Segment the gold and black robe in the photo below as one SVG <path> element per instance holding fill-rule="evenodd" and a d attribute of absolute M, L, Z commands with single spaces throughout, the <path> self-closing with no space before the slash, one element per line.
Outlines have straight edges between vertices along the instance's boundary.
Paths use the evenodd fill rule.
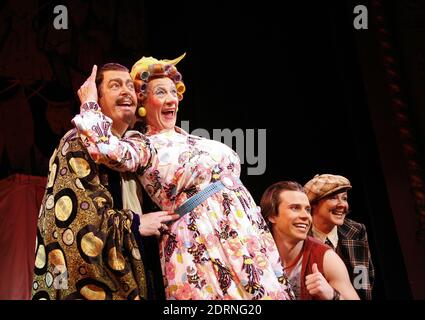
<path fill-rule="evenodd" d="M 115 210 L 113 200 L 107 188 L 107 175 L 100 172 L 99 167 L 90 157 L 75 130 L 71 130 L 62 138 L 58 147 L 54 152 L 50 160 L 47 186 L 39 215 L 37 228 L 36 255 L 32 293 L 32 299 L 87 299 L 91 300 L 118 299 L 145 299 L 147 295 L 145 272 L 140 252 L 132 232 L 133 214 L 131 210 Z"/>

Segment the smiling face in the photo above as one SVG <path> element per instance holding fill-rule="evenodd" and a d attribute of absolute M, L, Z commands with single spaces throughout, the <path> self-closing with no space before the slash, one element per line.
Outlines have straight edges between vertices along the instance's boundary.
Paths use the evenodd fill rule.
<path fill-rule="evenodd" d="M 321 231 L 325 233 L 329 233 L 336 224 L 338 226 L 343 224 L 344 220 L 349 208 L 347 190 L 339 193 L 330 195 L 322 199 L 314 206 L 313 211 L 313 217 L 314 225 Z"/>
<path fill-rule="evenodd" d="M 147 96 L 144 102 L 144 106 L 147 112 L 146 119 L 147 124 L 152 126 L 159 130 L 170 130 L 174 129 L 176 123 L 177 109 L 179 101 L 178 99 L 176 87 L 173 81 L 167 77 L 162 78 L 156 78 L 148 82 Z"/>
<path fill-rule="evenodd" d="M 134 85 L 129 73 L 125 71 L 109 70 L 104 72 L 103 76 L 103 80 L 100 86 L 99 95 L 99 105 L 101 106 L 102 112 L 113 120 L 113 129 L 117 131 L 121 135 L 124 133 L 134 118 L 136 107 L 137 96 L 134 89 Z"/>
<path fill-rule="evenodd" d="M 278 211 L 276 215 L 270 215 L 268 218 L 272 225 L 272 230 L 273 234 L 279 233 L 283 238 L 296 243 L 306 238 L 312 222 L 312 218 L 310 213 L 311 207 L 307 195 L 300 191 L 295 191 L 285 190 L 280 193 Z"/>

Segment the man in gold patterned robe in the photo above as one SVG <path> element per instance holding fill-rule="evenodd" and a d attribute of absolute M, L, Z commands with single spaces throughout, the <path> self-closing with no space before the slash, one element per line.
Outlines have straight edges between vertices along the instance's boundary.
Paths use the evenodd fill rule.
<path fill-rule="evenodd" d="M 172 220 L 173 216 L 165 212 L 157 212 L 141 216 L 141 212 L 135 213 L 131 210 L 123 209 L 121 200 L 112 184 L 111 173 L 107 168 L 97 165 L 89 156 L 75 129 L 64 135 L 50 159 L 48 181 L 39 215 L 37 228 L 36 255 L 32 293 L 32 299 L 87 299 L 92 300 L 115 299 L 148 299 L 147 281 L 140 251 L 140 236 L 158 235 L 158 229 L 165 226 L 165 222 Z M 105 64 L 96 76 L 96 65 L 91 75 L 81 87 L 78 93 L 82 102 L 98 100 L 104 114 L 113 120 L 112 130 L 116 136 L 122 136 L 134 118 L 137 101 L 133 83 L 127 68 L 118 64 Z M 85 88 L 96 85 L 100 96 L 87 96 L 87 92 L 94 92 Z"/>

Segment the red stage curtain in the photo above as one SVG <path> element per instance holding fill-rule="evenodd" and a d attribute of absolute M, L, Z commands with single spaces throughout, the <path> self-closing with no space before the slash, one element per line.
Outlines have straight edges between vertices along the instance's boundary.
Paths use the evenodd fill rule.
<path fill-rule="evenodd" d="M 30 299 L 35 255 L 35 249 L 36 229 L 38 214 L 45 189 L 46 183 L 46 178 L 41 177 L 29 176 L 21 174 L 16 174 L 0 181 L 0 299 Z"/>

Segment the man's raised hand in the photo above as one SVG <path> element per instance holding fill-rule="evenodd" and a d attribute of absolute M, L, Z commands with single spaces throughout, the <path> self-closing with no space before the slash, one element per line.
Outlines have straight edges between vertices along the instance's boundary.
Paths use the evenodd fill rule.
<path fill-rule="evenodd" d="M 98 100 L 98 95 L 96 83 L 97 66 L 95 64 L 90 75 L 77 92 L 78 95 L 80 100 L 81 104 L 85 104 L 83 103 L 91 101 L 97 102 Z"/>

